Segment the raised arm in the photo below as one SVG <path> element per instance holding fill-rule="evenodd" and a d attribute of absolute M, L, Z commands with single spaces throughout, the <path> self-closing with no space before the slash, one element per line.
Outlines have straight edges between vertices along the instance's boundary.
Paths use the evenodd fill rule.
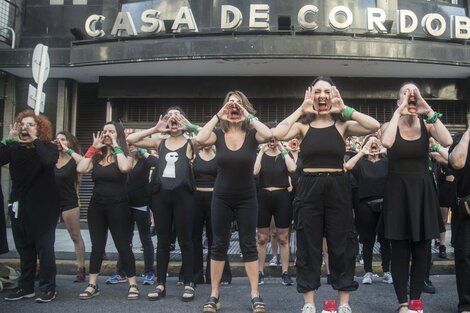
<path fill-rule="evenodd" d="M 128 135 L 126 139 L 128 143 L 133 145 L 137 147 L 155 149 L 159 150 L 157 149 L 162 139 L 148 138 L 152 135 L 156 133 L 163 133 L 167 132 L 167 128 L 169 119 L 168 115 L 163 116 L 165 117 L 160 116 L 158 122 L 154 127 L 138 132 L 133 133 Z"/>
<path fill-rule="evenodd" d="M 93 143 L 89 148 L 87 152 L 77 165 L 76 169 L 78 173 L 86 173 L 90 172 L 93 168 L 92 158 L 94 154 L 101 153 L 100 149 L 105 146 L 103 143 L 103 135 L 100 131 L 95 134 L 94 132 L 93 135 Z"/>
<path fill-rule="evenodd" d="M 355 156 L 351 158 L 346 162 L 344 166 L 345 170 L 350 171 L 355 167 L 358 161 L 369 153 L 370 153 L 370 147 L 372 143 L 372 142 L 370 139 L 366 144 Z"/>
<path fill-rule="evenodd" d="M 261 147 L 261 148 L 257 155 L 254 166 L 253 175 L 257 175 L 260 173 L 261 167 L 261 161 L 264 154 L 268 149 L 268 146 L 265 144 L 264 143 Z"/>
<path fill-rule="evenodd" d="M 468 128 L 464 133 L 461 138 L 459 142 L 452 151 L 449 156 L 449 161 L 453 168 L 459 170 L 457 169 L 462 169 L 465 165 L 467 158 L 469 146 L 470 136 L 470 128 Z"/>

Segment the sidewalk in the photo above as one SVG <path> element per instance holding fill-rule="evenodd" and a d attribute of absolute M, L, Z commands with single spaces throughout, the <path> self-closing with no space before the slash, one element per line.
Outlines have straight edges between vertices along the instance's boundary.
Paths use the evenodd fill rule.
<path fill-rule="evenodd" d="M 74 274 L 76 269 L 74 247 L 69 235 L 62 222 L 56 229 L 56 240 L 55 244 L 56 258 L 58 269 L 58 274 Z M 453 249 L 450 245 L 449 241 L 451 237 L 450 230 L 447 230 L 446 237 L 447 255 L 448 259 L 439 259 L 437 247 L 432 246 L 433 260 L 432 274 L 454 274 L 454 259 Z M 238 232 L 232 233 L 228 254 L 231 265 L 233 276 L 245 276 L 244 268 L 238 242 Z M 106 249 L 106 253 L 107 259 L 103 262 L 102 271 L 103 276 L 113 273 L 118 254 L 111 237 L 109 234 Z M 7 235 L 10 252 L 6 254 L 0 255 L 0 262 L 19 268 L 19 258 L 15 248 L 11 228 L 7 228 Z M 133 250 L 136 261 L 137 273 L 143 273 L 143 255 L 137 229 L 135 229 L 133 239 Z M 181 253 L 176 242 L 176 249 L 170 253 L 170 258 L 169 275 L 172 276 L 178 275 L 181 264 Z M 82 224 L 81 234 L 85 242 L 86 256 L 85 256 L 87 262 L 89 259 L 91 248 L 90 236 L 86 224 Z M 374 248 L 374 260 L 373 264 L 374 272 L 381 273 L 379 246 L 377 243 Z M 266 276 L 281 276 L 281 271 L 280 267 L 265 267 Z M 356 275 L 361 277 L 364 273 L 362 265 L 356 262 Z M 292 274 L 295 275 L 294 256 L 291 252 L 290 262 Z M 269 262 L 271 255 L 271 246 L 268 242 L 267 249 L 267 256 L 266 261 Z M 295 235 L 291 236 L 291 247 L 294 247 Z M 156 249 L 156 236 L 152 238 Z M 206 251 L 204 249 L 204 259 Z"/>

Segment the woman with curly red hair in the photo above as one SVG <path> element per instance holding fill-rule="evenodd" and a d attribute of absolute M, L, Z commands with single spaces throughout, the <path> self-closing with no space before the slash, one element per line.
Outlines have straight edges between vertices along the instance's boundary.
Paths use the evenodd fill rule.
<path fill-rule="evenodd" d="M 59 214 L 59 203 L 58 190 L 55 182 L 54 167 L 58 158 L 58 151 L 56 145 L 52 144 L 52 126 L 47 117 L 42 115 L 36 115 L 31 109 L 19 113 L 14 123 L 10 128 L 9 136 L 3 140 L 0 146 L 0 165 L 9 164 L 12 187 L 9 200 L 9 213 L 16 248 L 20 257 L 21 274 L 19 278 L 18 287 L 5 297 L 5 300 L 12 301 L 35 297 L 34 284 L 37 258 L 41 269 L 39 276 L 39 287 L 42 293 L 35 301 L 40 302 L 49 302 L 56 298 L 56 267 L 54 251 L 55 235 L 55 230 Z"/>

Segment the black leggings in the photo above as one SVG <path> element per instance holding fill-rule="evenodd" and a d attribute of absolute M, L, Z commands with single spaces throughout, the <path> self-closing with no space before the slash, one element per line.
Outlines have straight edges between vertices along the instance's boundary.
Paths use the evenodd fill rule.
<path fill-rule="evenodd" d="M 196 283 L 204 283 L 203 266 L 203 254 L 202 237 L 204 226 L 205 225 L 208 242 L 207 264 L 205 276 L 207 284 L 211 281 L 210 270 L 210 266 L 211 250 L 213 242 L 213 236 L 211 218 L 211 210 L 212 192 L 204 192 L 196 191 L 195 198 L 195 211 L 193 227 L 193 241 L 195 258 L 194 259 L 194 279 Z M 221 281 L 224 282 L 232 282 L 232 276 L 228 257 L 226 257 L 224 269 Z"/>
<path fill-rule="evenodd" d="M 363 250 L 364 268 L 365 272 L 372 272 L 373 249 L 376 238 L 380 244 L 380 251 L 381 255 L 383 272 L 390 272 L 390 267 L 391 249 L 389 240 L 383 237 L 383 227 L 382 225 L 383 221 L 381 217 L 381 212 L 373 212 L 366 201 L 361 201 L 358 206 L 356 218 L 356 223 L 359 235 L 359 242 L 363 244 Z"/>
<path fill-rule="evenodd" d="M 126 202 L 110 203 L 98 203 L 92 199 L 89 205 L 88 214 L 88 224 L 91 242 L 92 242 L 92 249 L 90 257 L 90 274 L 99 274 L 106 245 L 108 229 L 111 233 L 113 240 L 122 262 L 122 269 L 128 277 L 132 277 L 136 275 L 134 254 L 132 252 L 130 239 L 133 225 L 132 217 Z"/>
<path fill-rule="evenodd" d="M 231 222 L 236 217 L 239 233 L 239 242 L 244 262 L 250 262 L 258 260 L 256 237 L 256 231 L 258 212 L 256 192 L 246 196 L 239 195 L 228 197 L 222 197 L 214 194 L 212 200 L 212 227 L 214 239 L 211 252 L 211 259 L 217 261 L 225 261 L 230 241 L 231 233 Z"/>
<path fill-rule="evenodd" d="M 157 245 L 157 263 L 156 268 L 158 284 L 165 284 L 170 255 L 170 247 L 172 235 L 172 228 L 174 223 L 178 241 L 182 255 L 182 263 L 184 275 L 184 284 L 188 285 L 193 282 L 193 262 L 194 258 L 192 236 L 192 230 L 194 211 L 194 193 L 185 186 L 181 186 L 173 190 L 166 190 L 162 189 L 156 193 L 152 195 L 152 203 L 151 207 L 153 211 L 158 240 Z"/>
<path fill-rule="evenodd" d="M 408 302 L 407 291 L 407 285 L 409 277 L 410 279 L 410 300 L 415 300 L 420 299 L 421 293 L 424 285 L 427 257 L 427 250 L 430 242 L 427 240 L 416 242 L 411 242 L 408 240 L 391 240 L 392 249 L 391 266 L 395 292 L 399 303 L 404 303 Z M 411 255 L 411 270 L 409 265 L 410 259 Z"/>

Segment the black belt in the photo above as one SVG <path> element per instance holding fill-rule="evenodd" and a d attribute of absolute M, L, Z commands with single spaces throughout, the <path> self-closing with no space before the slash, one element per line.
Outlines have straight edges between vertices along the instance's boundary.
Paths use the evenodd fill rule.
<path fill-rule="evenodd" d="M 329 176 L 340 176 L 345 174 L 345 172 L 343 171 L 335 171 L 333 172 L 302 172 L 302 175 L 314 177 Z"/>

